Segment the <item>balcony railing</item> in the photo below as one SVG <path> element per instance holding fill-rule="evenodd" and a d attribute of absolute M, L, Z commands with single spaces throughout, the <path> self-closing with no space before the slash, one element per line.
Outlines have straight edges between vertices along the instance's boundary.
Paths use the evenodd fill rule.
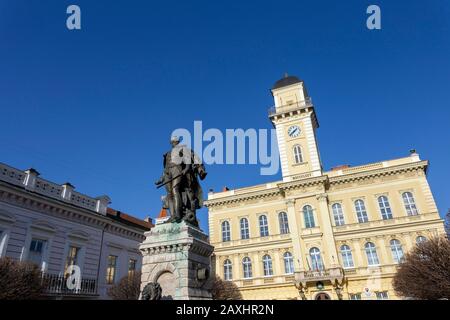
<path fill-rule="evenodd" d="M 311 97 L 306 97 L 305 100 L 295 102 L 288 105 L 279 106 L 277 107 L 273 106 L 269 108 L 268 112 L 270 117 L 274 115 L 288 112 L 298 110 L 304 108 L 313 106 Z"/>
<path fill-rule="evenodd" d="M 42 280 L 44 284 L 46 294 L 53 295 L 97 295 L 97 279 L 81 278 L 81 284 L 79 288 L 70 289 L 67 285 L 67 276 L 53 274 L 43 273 Z"/>
<path fill-rule="evenodd" d="M 309 282 L 314 282 L 323 281 L 321 282 L 329 281 L 332 283 L 338 282 L 342 282 L 344 275 L 343 271 L 341 267 L 334 267 L 322 270 L 304 271 L 295 272 L 295 282 L 305 285 Z"/>

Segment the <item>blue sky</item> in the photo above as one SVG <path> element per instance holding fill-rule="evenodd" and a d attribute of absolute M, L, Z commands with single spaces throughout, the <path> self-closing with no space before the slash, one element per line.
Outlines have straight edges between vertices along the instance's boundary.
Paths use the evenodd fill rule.
<path fill-rule="evenodd" d="M 141 217 L 156 216 L 160 208 L 161 190 L 156 190 L 152 182 L 160 176 L 162 165 L 161 154 L 168 150 L 170 133 L 177 128 L 192 129 L 194 120 L 203 120 L 203 128 L 271 128 L 266 109 L 273 104 L 269 89 L 285 72 L 302 77 L 314 102 L 320 125 L 318 137 L 324 169 L 341 164 L 355 165 L 406 156 L 410 148 L 416 148 L 422 158 L 430 160 L 429 181 L 442 216 L 449 207 L 450 112 L 449 108 L 450 76 L 450 2 L 446 1 L 259 1 L 106 1 L 64 0 L 44 1 L 0 0 L 0 161 L 22 169 L 34 167 L 47 179 L 61 183 L 69 180 L 79 191 L 93 196 L 107 194 L 112 198 L 112 207 Z M 231 188 L 278 180 L 279 176 L 259 176 L 259 165 L 212 165 L 207 168 L 209 174 L 203 185 L 204 189 L 220 190 L 225 185 Z M 66 27 L 66 7 L 71 4 L 80 5 L 82 13 L 82 31 L 69 31 Z M 371 4 L 380 5 L 382 14 L 382 31 L 369 31 L 366 27 L 366 7 Z M 206 209 L 200 212 L 201 227 L 207 230 Z"/>

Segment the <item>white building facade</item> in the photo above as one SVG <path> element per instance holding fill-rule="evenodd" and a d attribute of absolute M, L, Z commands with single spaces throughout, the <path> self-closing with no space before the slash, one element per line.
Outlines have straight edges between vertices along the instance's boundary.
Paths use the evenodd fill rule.
<path fill-rule="evenodd" d="M 0 258 L 8 257 L 21 261 L 32 261 L 40 267 L 47 284 L 46 295 L 55 298 L 69 298 L 108 299 L 107 291 L 109 287 L 124 277 L 141 270 L 142 258 L 138 246 L 145 239 L 144 232 L 149 230 L 152 225 L 149 221 L 141 220 L 109 208 L 110 199 L 105 196 L 95 198 L 76 192 L 73 186 L 68 183 L 61 185 L 40 178 L 38 172 L 33 169 L 22 171 L 0 163 Z M 74 266 L 79 266 L 82 285 L 74 289 L 68 288 L 66 280 Z"/>

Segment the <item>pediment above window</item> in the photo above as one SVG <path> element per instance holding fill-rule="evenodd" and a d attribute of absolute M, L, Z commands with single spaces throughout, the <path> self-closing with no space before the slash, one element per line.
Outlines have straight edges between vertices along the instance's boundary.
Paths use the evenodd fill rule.
<path fill-rule="evenodd" d="M 49 222 L 41 221 L 35 221 L 37 222 L 33 222 L 33 223 L 30 227 L 34 229 L 36 229 L 43 232 L 52 233 L 54 233 L 58 230 L 53 226 L 48 223 Z"/>
<path fill-rule="evenodd" d="M 68 237 L 74 239 L 74 240 L 85 241 L 85 242 L 89 241 L 89 234 L 83 231 L 79 230 L 72 230 L 68 235 Z"/>

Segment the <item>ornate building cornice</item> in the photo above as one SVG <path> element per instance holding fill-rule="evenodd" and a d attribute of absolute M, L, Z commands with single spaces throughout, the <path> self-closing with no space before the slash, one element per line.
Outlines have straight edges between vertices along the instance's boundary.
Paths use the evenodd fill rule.
<path fill-rule="evenodd" d="M 267 197 L 279 196 L 282 195 L 280 189 L 276 188 L 266 189 L 259 191 L 255 191 L 247 193 L 235 195 L 232 195 L 225 197 L 217 199 L 207 200 L 203 204 L 208 208 L 226 205 L 228 204 L 237 203 L 253 200 L 263 199 Z"/>
<path fill-rule="evenodd" d="M 281 196 L 283 197 L 290 192 L 304 188 L 315 186 L 323 186 L 323 191 L 319 192 L 322 193 L 328 191 L 332 185 L 337 185 L 379 177 L 392 176 L 403 173 L 419 171 L 425 172 L 428 165 L 428 161 L 421 161 L 404 164 L 377 169 L 370 169 L 359 172 L 330 177 L 329 175 L 325 174 L 321 176 L 286 182 L 281 182 L 276 184 L 277 187 L 255 191 L 250 191 L 246 193 L 240 190 L 236 190 L 241 193 L 228 195 L 223 197 L 207 200 L 204 202 L 206 207 L 211 208 L 240 203 L 253 200 L 258 200 L 276 196 Z"/>
<path fill-rule="evenodd" d="M 284 182 L 277 184 L 278 188 L 283 192 L 287 191 L 288 190 L 293 190 L 311 186 L 322 185 L 326 184 L 328 180 L 328 176 L 324 175 L 320 176 L 306 179 L 292 181 L 288 182 Z"/>
<path fill-rule="evenodd" d="M 394 166 L 385 167 L 385 168 L 369 170 L 361 172 L 332 177 L 329 178 L 329 185 L 339 184 L 358 181 L 371 178 L 387 176 L 403 173 L 421 170 L 425 172 L 428 165 L 428 161 L 422 161 Z"/>

